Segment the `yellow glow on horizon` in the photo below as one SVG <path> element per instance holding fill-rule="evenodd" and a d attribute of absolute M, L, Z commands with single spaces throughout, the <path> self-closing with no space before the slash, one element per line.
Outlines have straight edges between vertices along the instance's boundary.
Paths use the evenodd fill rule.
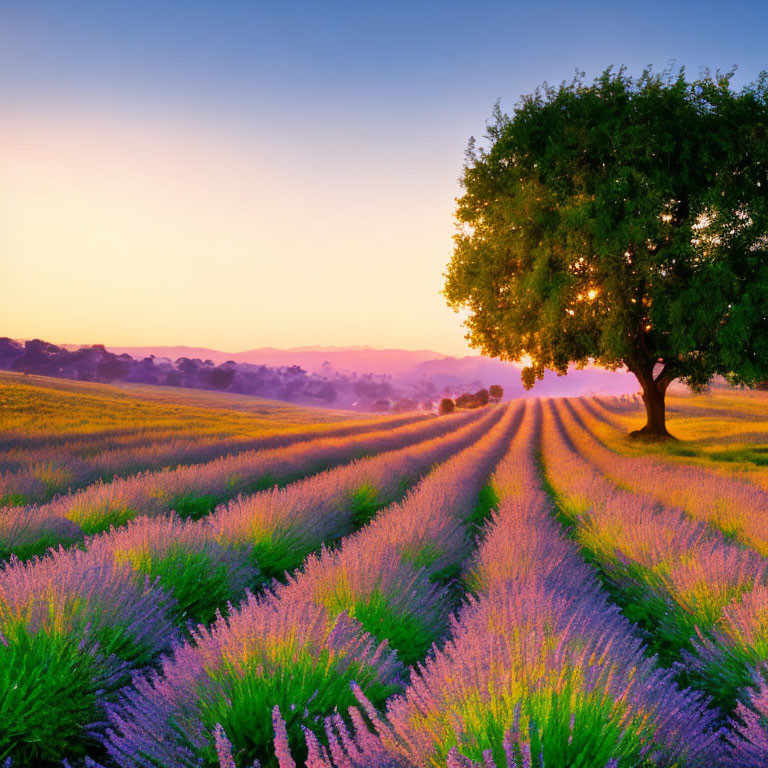
<path fill-rule="evenodd" d="M 463 339 L 464 330 L 440 294 L 452 245 L 455 178 L 414 178 L 374 146 L 349 147 L 354 160 L 344 164 L 333 154 L 282 148 L 244 136 L 224 135 L 200 126 L 147 124 L 114 119 L 16 114 L 0 125 L 0 319 L 2 334 L 20 338 L 38 337 L 58 343 L 105 343 L 115 345 L 185 344 L 237 351 L 262 346 L 282 347 L 319 344 L 432 349 L 454 355 L 473 354 Z"/>

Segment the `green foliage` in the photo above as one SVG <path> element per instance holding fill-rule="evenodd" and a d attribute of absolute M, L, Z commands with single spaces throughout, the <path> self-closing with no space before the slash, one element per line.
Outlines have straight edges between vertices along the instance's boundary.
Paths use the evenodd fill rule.
<path fill-rule="evenodd" d="M 352 523 L 355 529 L 359 529 L 368 523 L 382 506 L 382 501 L 379 490 L 376 487 L 366 483 L 354 490 L 350 495 L 350 509 L 352 513 Z"/>
<path fill-rule="evenodd" d="M 466 589 L 460 580 L 463 572 L 461 563 L 452 563 L 432 572 L 429 577 L 429 582 L 453 587 L 451 597 L 457 603 L 460 601 Z"/>
<path fill-rule="evenodd" d="M 411 564 L 416 568 L 428 568 L 445 555 L 442 549 L 433 542 L 428 541 L 414 549 L 408 549 L 401 552 L 400 556 L 402 560 Z"/>
<path fill-rule="evenodd" d="M 248 494 L 272 489 L 276 487 L 280 488 L 287 484 L 290 480 L 286 478 L 267 474 L 262 476 L 255 480 L 247 483 L 244 483 L 240 489 L 240 493 Z"/>
<path fill-rule="evenodd" d="M 228 565 L 220 560 L 214 560 L 208 552 L 190 552 L 180 548 L 173 548 L 163 558 L 147 558 L 135 564 L 139 572 L 149 575 L 151 581 L 159 578 L 161 586 L 172 594 L 177 603 L 176 609 L 179 623 L 183 625 L 189 620 L 195 623 L 209 624 L 215 619 L 217 609 L 224 609 L 228 601 L 235 601 L 243 596 L 235 592 L 230 580 Z"/>
<path fill-rule="evenodd" d="M 99 656 L 105 658 L 113 656 L 127 663 L 129 667 L 136 668 L 147 666 L 155 660 L 155 649 L 146 642 L 139 642 L 134 634 L 127 628 L 119 623 L 115 623 L 111 616 L 107 617 L 92 607 L 83 619 L 83 623 L 88 625 L 80 630 L 80 634 L 88 637 L 89 646 L 98 651 Z M 110 683 L 112 691 L 130 682 L 130 675 L 127 667 L 119 678 L 113 678 Z"/>
<path fill-rule="evenodd" d="M 315 548 L 303 542 L 288 529 L 276 529 L 259 537 L 251 542 L 253 546 L 252 553 L 253 562 L 259 569 L 262 579 L 267 582 L 273 579 L 283 580 L 286 571 L 291 571 L 300 566 L 306 556 Z"/>
<path fill-rule="evenodd" d="M 677 443 L 669 443 L 664 446 L 666 452 L 671 455 L 685 457 L 694 457 L 698 455 L 697 451 L 690 447 Z"/>
<path fill-rule="evenodd" d="M 273 746 L 272 709 L 276 704 L 286 722 L 289 741 L 293 755 L 303 764 L 306 754 L 302 726 L 312 729 L 321 740 L 325 739 L 322 727 L 322 718 L 337 710 L 343 713 L 356 702 L 350 687 L 352 680 L 359 683 L 372 703 L 380 707 L 394 690 L 375 681 L 371 669 L 354 663 L 338 665 L 338 659 L 326 649 L 318 653 L 286 646 L 265 664 L 257 653 L 244 666 L 227 664 L 218 672 L 218 685 L 212 694 L 209 689 L 202 692 L 203 704 L 202 717 L 210 732 L 220 722 L 231 741 L 242 765 L 250 765 L 256 758 L 264 768 L 279 768 Z M 219 766 L 213 743 L 205 755 L 205 766 Z"/>
<path fill-rule="evenodd" d="M 542 473 L 542 486 L 555 504 L 555 515 L 566 529 L 566 533 L 576 541 L 586 562 L 594 567 L 606 591 L 628 620 L 641 630 L 647 654 L 656 656 L 663 667 L 678 664 L 681 654 L 694 652 L 694 639 L 709 637 L 721 617 L 723 607 L 750 589 L 749 582 L 734 583 L 725 591 L 704 590 L 684 596 L 670 585 L 669 567 L 662 561 L 651 567 L 625 557 L 611 542 L 604 539 L 604 532 L 593 528 L 581 519 L 584 510 L 578 503 L 558 494 Z M 729 666 L 721 669 L 722 691 L 717 693 L 705 682 L 697 681 L 695 687 L 701 688 L 720 701 L 733 703 L 734 680 L 744 680 L 744 663 L 728 659 Z M 689 685 L 692 679 L 681 677 L 684 685 Z"/>
<path fill-rule="evenodd" d="M 0 497 L 0 507 L 9 506 L 23 506 L 27 504 L 27 501 L 25 495 L 21 493 L 10 493 Z"/>
<path fill-rule="evenodd" d="M 17 544 L 11 546 L 7 543 L 0 542 L 0 560 L 8 560 L 13 554 L 22 561 L 30 559 L 35 556 L 44 554 L 51 548 L 57 548 L 61 545 L 66 547 L 78 540 L 73 537 L 66 537 L 59 533 L 55 532 L 48 532 L 29 542 Z"/>
<path fill-rule="evenodd" d="M 186 494 L 177 497 L 170 502 L 170 508 L 174 510 L 181 519 L 188 518 L 197 520 L 208 515 L 215 509 L 217 505 L 225 501 L 229 497 L 219 494 L 208 494 L 200 495 Z"/>
<path fill-rule="evenodd" d="M 14 765 L 59 766 L 64 758 L 73 759 L 95 747 L 88 735 L 88 725 L 103 719 L 102 701 L 130 682 L 130 669 L 145 666 L 153 660 L 153 649 L 142 643 L 126 628 L 108 619 L 93 608 L 84 616 L 76 600 L 63 613 L 71 612 L 75 625 L 66 631 L 50 628 L 33 632 L 21 621 L 5 622 L 0 633 L 0 733 L 0 760 L 11 755 Z"/>
<path fill-rule="evenodd" d="M 598 554 L 592 561 L 600 570 L 606 590 L 631 623 L 635 623 L 646 633 L 645 637 L 648 653 L 658 655 L 661 664 L 670 665 L 679 659 L 681 650 L 692 651 L 691 638 L 695 635 L 697 626 L 704 630 L 713 623 L 705 624 L 699 617 L 686 611 L 672 602 L 664 585 L 664 579 L 657 573 L 634 562 L 624 563 L 600 561 Z"/>
<path fill-rule="evenodd" d="M 480 491 L 477 504 L 470 514 L 466 522 L 470 533 L 475 535 L 480 532 L 499 504 L 500 498 L 494 485 L 489 481 Z"/>
<path fill-rule="evenodd" d="M 137 515 L 135 510 L 125 505 L 112 506 L 108 501 L 105 504 L 97 508 L 83 511 L 74 509 L 67 516 L 79 525 L 85 535 L 94 535 L 109 530 L 110 526 L 121 527 Z"/>
<path fill-rule="evenodd" d="M 514 768 L 528 764 L 519 745 L 527 744 L 534 761 L 531 765 L 549 768 L 604 768 L 614 758 L 619 758 L 619 765 L 650 768 L 652 761 L 643 757 L 654 737 L 652 730 L 642 722 L 642 716 L 632 717 L 623 704 L 606 693 L 606 686 L 599 684 L 589 689 L 580 682 L 578 670 L 564 670 L 565 683 L 561 689 L 545 688 L 524 693 L 513 686 L 511 690 L 497 693 L 492 702 L 474 700 L 464 701 L 460 715 L 463 726 L 462 737 L 457 745 L 454 729 L 450 729 L 451 735 L 434 754 L 435 764 L 456 744 L 463 755 L 482 763 L 488 751 L 498 767 Z M 505 735 L 516 720 L 519 725 L 520 741 L 511 745 L 515 763 L 507 762 L 504 746 Z M 524 696 L 515 703 L 510 694 L 519 694 Z"/>
<path fill-rule="evenodd" d="M 388 640 L 390 647 L 397 651 L 399 657 L 404 664 L 411 665 L 423 659 L 433 642 L 437 639 L 417 614 L 405 611 L 399 606 L 393 605 L 391 599 L 376 590 L 364 600 L 360 600 L 349 606 L 344 606 L 348 613 L 360 622 L 364 629 L 380 641 Z"/>
<path fill-rule="evenodd" d="M 752 463 L 758 466 L 768 466 L 768 447 L 746 446 L 737 448 L 730 449 L 704 454 L 705 457 L 714 461 L 731 462 L 747 462 Z"/>
<path fill-rule="evenodd" d="M 62 759 L 83 756 L 88 745 L 83 733 L 85 726 L 99 719 L 100 713 L 96 703 L 96 693 L 100 686 L 100 672 L 97 658 L 78 647 L 78 643 L 70 637 L 42 632 L 30 635 L 22 626 L 9 631 L 7 627 L 5 641 L 0 644 L 0 761 L 10 757 L 14 766 L 60 766 Z"/>
<path fill-rule="evenodd" d="M 579 367 L 593 361 L 612 370 L 625 364 L 659 403 L 670 381 L 679 378 L 699 388 L 718 373 L 751 386 L 768 375 L 768 74 L 736 93 L 730 87 L 730 75 L 704 76 L 689 83 L 684 72 L 656 74 L 648 70 L 634 80 L 621 69 L 586 83 L 581 75 L 557 87 L 545 86 L 521 101 L 510 118 L 497 107 L 487 130 L 487 149 L 470 144 L 456 216 L 459 228 L 443 291 L 451 307 L 469 309 L 467 338 L 486 355 L 527 362 L 521 377 L 528 388 L 549 368 L 564 374 L 572 361 Z M 663 412 L 646 403 L 651 421 L 652 410 L 663 428 Z"/>
<path fill-rule="evenodd" d="M 749 706 L 749 695 L 753 689 L 755 679 L 753 675 L 754 669 L 761 669 L 765 659 L 765 645 L 758 649 L 746 644 L 721 647 L 722 652 L 713 659 L 703 662 L 701 668 L 689 666 L 681 677 L 681 685 L 691 686 L 703 691 L 712 698 L 712 702 L 728 715 L 732 715 L 739 700 Z"/>

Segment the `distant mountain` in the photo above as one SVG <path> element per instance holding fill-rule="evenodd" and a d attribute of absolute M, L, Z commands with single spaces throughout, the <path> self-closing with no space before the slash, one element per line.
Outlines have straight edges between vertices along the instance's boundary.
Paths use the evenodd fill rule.
<path fill-rule="evenodd" d="M 201 347 L 177 346 L 144 346 L 130 347 L 106 346 L 108 350 L 116 354 L 128 354 L 135 358 L 140 359 L 154 355 L 155 357 L 175 360 L 181 357 L 205 359 L 209 359 L 218 365 L 233 358 L 231 354 Z M 68 344 L 63 346 L 71 350 L 78 349 L 81 345 Z"/>
<path fill-rule="evenodd" d="M 350 351 L 369 350 L 374 349 L 369 346 L 365 345 L 337 346 L 331 345 L 310 345 L 308 346 L 300 346 L 288 348 L 289 351 L 298 352 L 321 351 L 342 351 L 346 352 Z"/>
<path fill-rule="evenodd" d="M 442 393 L 447 387 L 453 394 L 499 384 L 505 389 L 505 398 L 532 396 L 575 396 L 592 393 L 616 394 L 633 393 L 639 389 L 636 379 L 626 371 L 612 372 L 596 367 L 589 367 L 580 371 L 572 368 L 564 378 L 550 371 L 529 393 L 521 386 L 519 365 L 477 355 L 452 357 L 430 350 L 379 349 L 363 346 L 305 346 L 282 349 L 267 347 L 232 353 L 198 347 L 174 346 L 150 347 L 107 347 L 112 352 L 142 358 L 150 355 L 175 360 L 182 357 L 210 360 L 217 365 L 230 361 L 268 366 L 274 368 L 297 365 L 311 374 L 364 374 L 387 375 L 404 390 L 417 388 L 421 391 L 433 390 Z"/>
<path fill-rule="evenodd" d="M 478 356 L 450 357 L 428 350 L 320 347 L 286 349 L 264 348 L 237 353 L 228 353 L 201 347 L 149 347 L 59 346 L 40 340 L 17 341 L 0 337 L 0 369 L 100 382 L 120 381 L 235 392 L 306 404 L 313 404 L 365 411 L 411 410 L 417 408 L 432 408 L 443 397 L 455 398 L 464 393 L 473 393 L 495 384 L 503 386 L 505 400 L 523 397 L 637 393 L 637 379 L 625 371 L 612 372 L 592 366 L 582 370 L 571 369 L 566 377 L 547 372 L 531 391 L 525 391 L 520 380 L 520 366 Z"/>
<path fill-rule="evenodd" d="M 176 346 L 118 347 L 108 346 L 109 350 L 117 354 L 127 353 L 133 357 L 143 358 L 152 355 L 169 358 L 175 360 L 181 357 L 208 359 L 217 364 L 230 361 L 275 367 L 298 365 L 312 374 L 324 372 L 323 364 L 327 362 L 335 372 L 346 373 L 397 374 L 408 370 L 425 361 L 442 359 L 447 356 L 430 350 L 377 349 L 370 347 L 305 346 L 286 349 L 267 347 L 232 353 L 198 347 Z"/>
<path fill-rule="evenodd" d="M 395 382 L 415 384 L 422 380 L 430 381 L 439 392 L 448 387 L 451 391 L 476 389 L 494 384 L 500 384 L 505 389 L 505 399 L 533 396 L 577 396 L 585 394 L 628 394 L 637 392 L 639 388 L 636 378 L 627 371 L 609 371 L 592 365 L 580 371 L 573 366 L 565 377 L 546 370 L 543 381 L 537 381 L 533 389 L 527 392 L 520 381 L 520 365 L 480 356 L 467 356 L 459 358 L 449 357 L 426 361 L 415 366 L 409 371 L 394 377 Z"/>

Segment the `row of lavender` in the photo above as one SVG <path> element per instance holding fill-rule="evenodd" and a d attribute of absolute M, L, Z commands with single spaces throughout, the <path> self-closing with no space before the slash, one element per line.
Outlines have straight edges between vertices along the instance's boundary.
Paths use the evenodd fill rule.
<path fill-rule="evenodd" d="M 482 564 L 471 581 L 480 597 L 462 610 L 450 643 L 415 672 L 404 695 L 390 698 L 385 719 L 379 717 L 365 686 L 352 686 L 370 721 L 354 707 L 349 712 L 355 734 L 338 713 L 323 722 L 327 747 L 321 745 L 314 726 L 305 731 L 306 753 L 296 746 L 285 710 L 274 713 L 276 755 L 281 768 L 306 760 L 308 766 L 441 766 L 486 766 L 733 765 L 749 768 L 768 764 L 768 734 L 765 729 L 768 689 L 756 667 L 766 661 L 766 563 L 759 555 L 727 541 L 711 523 L 723 522 L 705 515 L 713 489 L 725 500 L 729 490 L 717 476 L 704 474 L 703 498 L 686 512 L 700 517 L 700 523 L 647 497 L 617 489 L 583 459 L 570 439 L 587 440 L 572 407 L 548 408 L 543 453 L 548 478 L 559 497 L 562 517 L 573 528 L 582 551 L 598 569 L 614 602 L 643 629 L 646 640 L 672 670 L 657 672 L 625 622 L 607 602 L 585 565 L 574 558 L 575 546 L 561 541 L 549 523 L 547 504 L 529 489 L 529 503 L 513 513 L 502 507 L 477 561 Z M 244 765 L 243 732 L 230 739 L 225 717 L 207 735 L 211 765 L 215 748 L 223 766 Z M 700 696 L 677 690 L 675 680 L 697 687 L 714 696 L 726 714 L 736 712 L 727 732 L 715 728 L 718 710 L 706 710 Z M 515 483 L 535 473 L 517 454 L 508 466 Z M 623 481 L 636 485 L 638 477 L 627 474 Z M 378 733 L 368 733 L 371 720 Z M 744 492 L 760 492 L 742 484 Z"/>
<path fill-rule="evenodd" d="M 762 394 L 754 390 L 741 390 L 736 400 L 732 390 L 727 396 L 727 400 L 718 402 L 717 392 L 713 390 L 714 398 L 701 399 L 694 397 L 687 398 L 679 397 L 666 402 L 666 411 L 671 414 L 686 417 L 706 417 L 724 419 L 730 421 L 737 419 L 742 422 L 765 421 L 765 417 L 759 400 L 752 399 L 756 396 L 760 398 Z M 615 415 L 632 416 L 638 418 L 645 416 L 645 407 L 640 395 L 624 396 L 594 396 L 593 402 L 609 413 Z"/>
<path fill-rule="evenodd" d="M 394 428 L 425 419 L 424 414 L 409 414 L 395 417 L 360 422 L 325 425 L 275 432 L 251 439 L 150 430 L 114 434 L 111 430 L 84 436 L 51 438 L 39 446 L 31 438 L 4 436 L 0 444 L 3 453 L 0 462 L 0 506 L 12 504 L 18 506 L 48 501 L 56 494 L 101 480 L 108 481 L 115 477 L 185 464 L 206 462 L 236 453 L 280 447 L 320 437 L 341 437 Z"/>
<path fill-rule="evenodd" d="M 630 625 L 608 601 L 593 572 L 579 557 L 578 548 L 560 534 L 547 498 L 541 490 L 534 459 L 539 427 L 538 406 L 532 407 L 506 459 L 500 464 L 493 481 L 501 502 L 467 574 L 473 593 L 454 622 L 450 641 L 413 672 L 406 692 L 390 700 L 383 718 L 360 688 L 354 689 L 376 734 L 371 733 L 362 713 L 350 708 L 351 730 L 338 714 L 325 719 L 326 748 L 308 731 L 308 768 L 419 768 L 443 766 L 450 768 L 602 768 L 613 766 L 688 766 L 721 765 L 728 759 L 711 711 L 706 710 L 700 695 L 678 690 L 668 672 L 659 670 L 645 654 Z M 295 768 L 296 762 L 287 755 L 280 718 L 275 719 L 280 768 Z M 224 733 L 219 731 L 220 768 L 233 768 L 237 762 Z"/>
<path fill-rule="evenodd" d="M 542 452 L 548 479 L 558 497 L 560 511 L 586 556 L 597 566 L 612 597 L 628 618 L 639 625 L 650 648 L 675 671 L 678 680 L 710 695 L 726 717 L 731 715 L 729 739 L 734 748 L 734 764 L 746 768 L 768 765 L 768 712 L 765 680 L 768 673 L 768 561 L 756 551 L 745 547 L 699 516 L 660 503 L 657 496 L 628 491 L 607 481 L 601 466 L 592 465 L 579 451 L 588 436 L 567 404 L 549 405 Z M 704 509 L 709 503 L 704 485 L 701 504 Z"/>
<path fill-rule="evenodd" d="M 118 703 L 109 706 L 111 729 L 105 744 L 110 760 L 121 767 L 218 765 L 217 748 L 222 748 L 224 732 L 241 766 L 260 760 L 266 767 L 288 759 L 288 749 L 307 757 L 303 729 L 319 732 L 324 717 L 355 702 L 350 685 L 353 680 L 374 704 L 381 705 L 406 682 L 406 665 L 422 659 L 433 642 L 448 631 L 450 614 L 458 598 L 454 577 L 473 546 L 470 522 L 481 491 L 496 462 L 503 454 L 520 419 L 520 407 L 509 411 L 475 443 L 433 471 L 402 502 L 390 506 L 361 531 L 344 538 L 339 548 L 312 556 L 288 583 L 247 602 L 227 617 L 219 619 L 210 629 L 198 628 L 191 640 L 163 662 L 161 674 L 138 675 Z M 273 711 L 279 712 L 277 750 L 273 745 Z"/>
<path fill-rule="evenodd" d="M 113 666 L 96 670 L 95 709 L 108 712 L 109 724 L 93 719 L 86 735 L 78 731 L 69 758 L 104 748 L 110 762 L 122 766 L 246 766 L 258 759 L 266 766 L 328 768 L 449 766 L 455 768 L 714 766 L 750 768 L 768 764 L 768 691 L 757 668 L 768 659 L 768 570 L 763 556 L 727 539 L 705 516 L 661 506 L 657 499 L 617 488 L 592 461 L 596 449 L 576 406 L 548 404 L 544 410 L 542 462 L 562 519 L 576 538 L 576 544 L 559 535 L 534 465 L 539 419 L 514 410 L 479 442 L 435 471 L 403 502 L 387 509 L 359 533 L 346 536 L 339 548 L 308 559 L 302 572 L 194 635 L 162 663 L 162 674 L 142 673 L 115 699 L 129 672 L 154 661 L 158 652 L 142 650 L 185 618 L 167 591 L 168 573 L 119 610 L 90 609 L 101 634 L 83 659 L 67 655 L 74 645 L 47 643 L 47 669 L 81 673 L 111 649 Z M 204 522 L 151 519 L 88 541 L 88 553 L 106 541 L 114 565 L 136 575 L 152 546 L 167 554 L 169 541 L 185 541 L 184 531 L 213 527 L 212 541 L 228 554 L 248 552 L 243 582 L 254 583 L 254 559 L 277 573 L 285 562 L 351 532 L 401 489 L 395 465 L 369 458 L 381 475 L 348 482 L 341 522 L 324 540 L 337 503 L 323 504 L 352 467 L 325 473 L 330 482 L 312 492 L 314 478 L 222 508 Z M 74 565 L 32 596 L 18 586 L 17 615 L 24 612 L 58 642 L 85 603 Z M 467 524 L 484 479 L 520 422 L 518 437 L 494 476 L 493 487 L 502 502 L 462 580 L 473 595 L 453 622 L 449 618 L 457 599 L 455 576 L 473 547 Z M 18 631 L 11 615 L 2 630 L 20 673 L 6 695 L 2 721 L 15 723 L 13 706 L 26 716 L 23 692 L 32 688 L 39 632 Z M 433 442 L 433 450 L 454 438 L 454 451 L 488 430 L 500 410 Z M 153 545 L 124 554 L 118 542 L 143 524 L 157 532 Z M 109 568 L 96 576 L 106 591 L 89 587 L 99 600 L 125 599 L 119 579 L 109 579 Z M 625 618 L 638 623 L 642 637 L 670 671 L 658 671 Z M 706 708 L 701 695 L 678 690 L 675 681 L 713 695 L 725 714 Z M 199 572 L 197 563 L 172 561 L 170 573 Z M 45 581 L 42 569 L 25 581 L 21 565 L 13 567 L 19 584 Z M 33 737 L 38 765 L 54 759 L 42 751 L 39 731 Z M 216 590 L 191 588 L 187 616 L 200 609 L 191 599 Z M 88 703 L 88 690 L 71 684 L 65 694 Z M 294 491 L 292 506 L 266 502 Z M 239 572 L 223 559 L 221 574 Z M 451 633 L 443 649 L 428 647 Z M 407 684 L 406 664 L 418 663 Z M 60 553 L 74 563 L 80 552 Z M 48 744 L 62 743 L 60 729 Z M 389 482 L 386 494 L 371 491 Z M 578 558 L 579 549 L 597 570 Z M 50 584 L 66 583 L 60 594 Z"/>
<path fill-rule="evenodd" d="M 753 540 L 749 545 L 768 551 L 768 530 L 759 511 L 768 507 L 768 483 L 764 474 L 758 473 L 737 475 L 726 465 L 705 467 L 673 462 L 663 456 L 651 455 L 629 457 L 607 449 L 596 437 L 596 432 L 609 431 L 614 438 L 622 439 L 625 429 L 613 421 L 597 399 L 565 401 L 592 434 L 594 444 L 601 450 L 590 451 L 590 455 L 608 457 L 604 464 L 607 473 L 623 482 L 625 477 L 633 477 L 636 487 L 660 498 L 668 504 L 674 504 L 696 516 L 704 516 L 714 524 L 719 524 L 724 510 L 728 510 L 729 522 Z M 740 431 L 738 441 L 742 440 L 745 433 Z M 761 435 L 763 443 L 767 435 L 762 431 Z"/>
<path fill-rule="evenodd" d="M 9 507 L 0 510 L 0 559 L 6 559 L 13 554 L 22 559 L 44 552 L 51 546 L 69 545 L 82 541 L 85 536 L 101 532 L 141 516 L 156 517 L 174 510 L 178 515 L 195 519 L 205 516 L 217 505 L 230 499 L 338 465 L 358 457 L 407 445 L 414 440 L 437 436 L 476 417 L 476 413 L 468 412 L 445 418 L 421 419 L 398 427 L 358 432 L 342 437 L 327 437 L 294 443 L 284 447 L 243 452 L 204 463 L 116 479 L 109 484 L 97 483 L 41 506 Z"/>
<path fill-rule="evenodd" d="M 75 760 L 96 747 L 106 705 L 128 681 L 131 671 L 151 665 L 185 635 L 187 621 L 207 622 L 269 577 L 299 566 L 307 554 L 365 524 L 378 508 L 397 499 L 433 465 L 480 438 L 502 415 L 501 408 L 481 415 L 444 420 L 451 432 L 325 472 L 286 487 L 236 499 L 203 521 L 181 521 L 176 516 L 140 519 L 105 534 L 86 539 L 84 549 L 62 550 L 26 563 L 10 563 L 0 573 L 0 719 L 11 726 L 0 730 L 0 755 L 12 755 L 22 764 L 55 765 L 65 756 Z M 409 431 L 411 443 L 429 436 L 428 430 Z"/>
<path fill-rule="evenodd" d="M 588 419 L 593 413 L 586 404 L 564 401 L 560 407 L 563 422 L 574 445 L 593 468 L 630 490 L 647 504 L 660 501 L 663 487 L 667 488 L 668 508 L 675 502 L 692 520 L 706 522 L 708 535 L 714 529 L 714 540 L 726 542 L 733 555 L 730 567 L 744 570 L 743 576 L 730 575 L 733 583 L 713 578 L 701 588 L 705 595 L 695 595 L 699 606 L 714 598 L 708 593 L 722 591 L 705 616 L 696 616 L 697 630 L 707 632 L 713 627 L 731 637 L 726 646 L 745 645 L 735 653 L 738 658 L 717 661 L 729 667 L 723 682 L 723 672 L 718 672 L 714 681 L 706 672 L 710 686 L 722 685 L 722 702 L 731 708 L 735 687 L 747 689 L 752 680 L 745 667 L 764 664 L 768 659 L 768 649 L 764 649 L 764 639 L 768 637 L 768 617 L 757 619 L 764 613 L 760 605 L 768 602 L 768 592 L 765 588 L 768 547 L 768 525 L 764 517 L 768 507 L 768 493 L 746 482 L 693 467 L 670 465 L 659 459 L 641 458 L 634 464 L 634 472 L 629 472 L 634 461 L 607 449 L 588 429 Z M 752 618 L 740 616 L 744 611 L 756 613 Z M 748 697 L 748 690 L 743 691 L 742 702 Z M 638 495 L 639 490 L 645 486 L 648 492 Z M 730 598 L 736 598 L 737 602 L 725 605 Z"/>

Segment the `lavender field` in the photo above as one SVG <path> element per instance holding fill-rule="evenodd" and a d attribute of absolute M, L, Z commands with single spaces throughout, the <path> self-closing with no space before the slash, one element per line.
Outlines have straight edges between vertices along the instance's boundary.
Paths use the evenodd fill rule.
<path fill-rule="evenodd" d="M 297 429 L 297 414 L 278 416 L 266 435 L 227 437 L 223 426 L 215 441 L 179 441 L 185 429 L 126 433 L 107 424 L 82 435 L 73 424 L 33 425 L 3 433 L 5 505 L 0 520 L 0 759 L 12 766 L 364 768 L 387 767 L 506 768 L 764 766 L 768 763 L 768 479 L 764 461 L 767 394 L 724 391 L 701 397 L 669 397 L 670 425 L 681 440 L 657 445 L 627 441 L 624 434 L 642 417 L 640 399 L 627 397 L 516 401 L 439 416 L 417 414 L 352 421 L 315 411 L 315 422 Z M 44 498 L 31 494 L 24 457 L 41 451 L 70 472 L 67 488 Z M 87 467 L 108 454 L 113 475 L 90 482 Z"/>
<path fill-rule="evenodd" d="M 768 0 L 688 2 L 413 2 L 0 0 L 0 768 L 768 768 Z"/>

